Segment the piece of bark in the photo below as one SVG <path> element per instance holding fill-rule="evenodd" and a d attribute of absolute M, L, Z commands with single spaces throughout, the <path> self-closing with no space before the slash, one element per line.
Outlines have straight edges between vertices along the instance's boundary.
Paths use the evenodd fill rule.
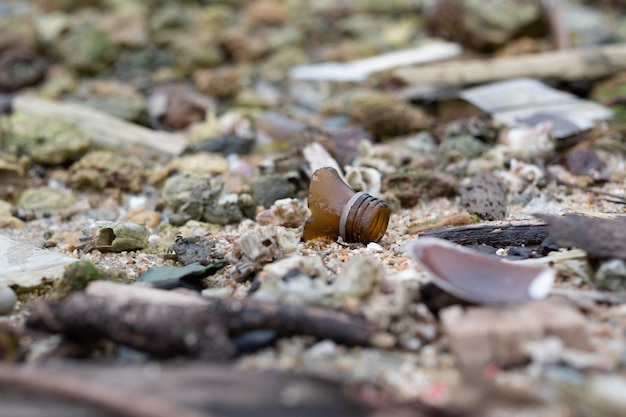
<path fill-rule="evenodd" d="M 196 326 L 196 321 L 206 320 L 211 325 L 214 316 L 232 338 L 248 331 L 263 329 L 274 330 L 283 335 L 305 334 L 314 336 L 320 339 L 330 339 L 346 345 L 369 345 L 375 333 L 373 326 L 364 319 L 343 313 L 319 308 L 282 304 L 251 299 L 239 300 L 230 298 L 206 297 L 176 292 L 170 292 L 138 285 L 128 285 L 98 281 L 89 285 L 87 292 L 74 295 L 76 308 L 72 313 L 81 316 L 89 313 L 95 308 L 88 305 L 90 297 L 103 300 L 104 306 L 108 302 L 109 307 L 103 309 L 104 313 L 110 313 L 111 317 L 101 317 L 113 322 L 119 318 L 118 306 L 143 306 L 156 304 L 161 307 L 165 316 L 168 307 L 183 319 L 191 320 Z M 49 308 L 40 307 L 41 313 L 35 308 L 27 323 L 40 324 L 36 327 L 54 332 L 76 333 L 73 328 L 78 326 L 77 330 L 83 332 L 81 321 L 87 319 L 70 315 L 60 303 L 48 302 Z M 166 315 L 163 321 L 156 323 L 164 328 L 179 325 Z M 89 325 L 97 328 L 104 325 L 97 320 L 89 318 Z M 108 336 L 111 340 L 122 342 L 119 338 L 124 336 Z M 45 312 L 46 321 L 41 321 L 40 314 Z M 179 341 L 173 340 L 174 346 L 180 346 Z M 98 333 L 108 329 L 97 329 Z M 140 325 L 136 331 L 142 332 Z M 146 307 L 135 307 L 140 310 Z"/>
<path fill-rule="evenodd" d="M 451 348 L 463 369 L 469 373 L 480 372 L 486 365 L 491 363 L 501 366 L 519 364 L 528 359 L 524 344 L 550 336 L 559 337 L 566 346 L 576 349 L 589 350 L 590 344 L 585 327 L 585 319 L 580 312 L 567 303 L 558 300 L 548 299 L 505 309 L 474 307 L 464 309 L 457 305 L 440 311 L 444 332 L 449 336 Z"/>
<path fill-rule="evenodd" d="M 57 333 L 62 333 L 74 339 L 91 342 L 102 338 L 127 345 L 158 357 L 170 357 L 182 355 L 210 360 L 221 360 L 233 357 L 235 350 L 220 320 L 209 312 L 204 312 L 176 305 L 152 303 L 119 303 L 115 299 L 100 297 L 83 293 L 75 293 L 62 300 L 54 300 L 40 301 L 35 304 L 27 321 L 27 327 Z"/>
<path fill-rule="evenodd" d="M 235 336 L 251 330 L 266 329 L 275 330 L 283 335 L 306 334 L 323 339 L 328 338 L 347 345 L 369 345 L 375 329 L 364 319 L 344 313 L 313 307 L 306 307 L 249 299 L 240 300 L 232 298 L 210 297 L 202 297 L 191 292 L 185 293 L 170 292 L 133 285 L 127 285 L 110 282 L 98 281 L 88 285 L 87 293 L 97 295 L 113 297 L 122 302 L 132 302 L 156 300 L 160 303 L 173 303 L 183 306 L 199 306 L 218 316 L 230 336 Z"/>
<path fill-rule="evenodd" d="M 594 257 L 602 259 L 626 259 L 626 241 L 624 237 L 626 233 L 626 216 L 622 216 L 611 219 L 594 217 L 577 214 L 569 214 L 562 216 L 543 214 L 534 215 L 548 224 L 548 231 L 551 238 L 559 245 L 563 247 L 575 247 L 583 250 Z"/>
<path fill-rule="evenodd" d="M 170 155 L 179 155 L 186 148 L 186 137 L 182 134 L 150 130 L 142 126 L 131 123 L 98 110 L 80 104 L 52 101 L 28 95 L 19 95 L 12 100 L 12 110 L 21 112 L 31 116 L 40 116 L 54 117 L 65 121 L 74 124 L 91 137 L 98 146 L 117 149 L 124 148 L 130 148 L 140 146 Z"/>
<path fill-rule="evenodd" d="M 419 234 L 420 237 L 435 237 L 451 241 L 465 246 L 485 244 L 494 247 L 523 246 L 531 246 L 541 244 L 548 236 L 548 229 L 544 222 L 533 220 L 523 220 L 519 221 L 496 221 L 457 227 L 450 227 L 437 230 L 427 231 Z"/>
<path fill-rule="evenodd" d="M 609 46 L 565 50 L 480 60 L 472 60 L 449 62 L 420 67 L 400 68 L 393 71 L 394 75 L 409 84 L 462 85 L 477 84 L 520 77 L 545 78 L 552 78 L 564 80 L 586 80 L 600 78 L 622 70 L 626 69 L 626 44 L 614 44 Z"/>
<path fill-rule="evenodd" d="M 294 415 L 336 417 L 351 415 L 369 415 L 372 408 L 353 398 L 336 384 L 294 375 L 282 374 L 275 372 L 248 372 L 225 366 L 196 362 L 184 364 L 155 364 L 124 366 L 105 364 L 89 364 L 73 362 L 59 362 L 48 365 L 21 367 L 0 365 L 0 416 L 65 417 L 91 416 L 104 417 L 202 417 L 250 417 L 264 415 L 283 417 Z"/>
<path fill-rule="evenodd" d="M 478 215 L 481 219 L 488 220 L 500 220 L 505 219 L 507 203 L 507 187 L 495 174 L 488 172 L 482 172 L 471 177 L 467 183 L 463 183 L 459 188 L 459 192 L 461 199 L 461 205 L 465 207 L 469 213 Z"/>

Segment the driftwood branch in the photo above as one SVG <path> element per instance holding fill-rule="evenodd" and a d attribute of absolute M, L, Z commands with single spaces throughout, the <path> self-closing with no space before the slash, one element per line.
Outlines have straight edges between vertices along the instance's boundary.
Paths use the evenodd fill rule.
<path fill-rule="evenodd" d="M 40 395 L 56 397 L 59 401 L 77 402 L 91 405 L 101 410 L 107 410 L 113 415 L 119 415 L 127 417 L 168 417 L 172 416 L 189 417 L 210 417 L 210 414 L 172 405 L 156 396 L 150 396 L 113 387 L 109 385 L 95 383 L 90 379 L 77 377 L 61 372 L 38 372 L 33 369 L 4 366 L 0 366 L 0 386 L 15 391 L 23 391 L 28 392 L 30 401 Z M 3 410 L 11 412 L 10 400 L 8 406 L 3 400 Z"/>
<path fill-rule="evenodd" d="M 235 336 L 248 331 L 262 329 L 274 330 L 284 335 L 303 334 L 312 335 L 321 339 L 327 338 L 348 345 L 368 345 L 374 332 L 373 327 L 365 319 L 340 312 L 320 308 L 291 305 L 248 299 L 241 300 L 232 298 L 202 297 L 194 293 L 170 292 L 137 285 L 127 285 L 101 281 L 90 284 L 86 291 L 90 294 L 113 298 L 120 303 L 139 302 L 148 303 L 173 304 L 201 310 L 217 316 L 226 329 L 229 335 Z"/>
<path fill-rule="evenodd" d="M 410 84 L 433 85 L 460 85 L 477 84 L 519 77 L 552 78 L 568 80 L 597 79 L 626 69 L 626 44 L 616 44 L 600 47 L 553 51 L 543 53 L 488 59 L 449 62 L 419 67 L 401 68 L 394 71 L 394 75 Z"/>
<path fill-rule="evenodd" d="M 374 415 L 372 407 L 364 404 L 348 390 L 343 389 L 337 384 L 299 375 L 282 374 L 277 372 L 253 372 L 240 370 L 233 366 L 196 362 L 175 362 L 120 366 L 109 363 L 62 362 L 24 367 L 0 365 L 0 415 L 41 417 L 58 416 L 164 417 L 168 416 L 187 417 L 213 416 L 246 417 L 261 415 L 284 417 L 296 415 L 333 417 Z M 427 415 L 418 412 L 392 413 L 380 410 L 383 416 Z"/>
<path fill-rule="evenodd" d="M 495 247 L 522 246 L 531 246 L 541 244 L 548 236 L 547 225 L 542 222 L 531 220 L 524 221 L 497 221 L 465 226 L 447 228 L 422 232 L 419 237 L 433 237 L 448 240 L 463 245 L 477 245 L 484 244 Z"/>
<path fill-rule="evenodd" d="M 348 345 L 369 345 L 374 333 L 373 327 L 364 319 L 339 312 L 316 308 L 277 304 L 249 299 L 209 298 L 160 290 L 148 287 L 101 282 L 90 286 L 87 293 L 76 293 L 64 300 L 41 301 L 35 305 L 27 322 L 28 327 L 55 333 L 62 333 L 79 340 L 106 339 L 125 344 L 156 356 L 165 357 L 180 355 L 210 359 L 224 359 L 233 355 L 234 349 L 228 337 L 254 330 L 273 330 L 282 335 L 306 334 Z"/>
<path fill-rule="evenodd" d="M 111 148 L 124 148 L 140 146 L 170 155 L 178 155 L 183 151 L 186 145 L 185 135 L 175 133 L 156 131 L 126 121 L 98 110 L 79 104 L 51 101 L 32 96 L 21 95 L 14 98 L 12 104 L 13 109 L 32 116 L 45 116 L 54 117 L 74 124 L 90 136 L 100 146 Z"/>
<path fill-rule="evenodd" d="M 170 357 L 180 355 L 210 359 L 224 359 L 233 356 L 235 350 L 218 318 L 206 311 L 169 304 L 147 303 L 119 303 L 115 299 L 100 297 L 83 293 L 76 293 L 63 300 L 43 301 L 36 303 L 26 324 L 32 328 L 58 333 L 63 333 L 77 340 L 94 341 L 102 338 L 124 344 L 159 357 Z"/>

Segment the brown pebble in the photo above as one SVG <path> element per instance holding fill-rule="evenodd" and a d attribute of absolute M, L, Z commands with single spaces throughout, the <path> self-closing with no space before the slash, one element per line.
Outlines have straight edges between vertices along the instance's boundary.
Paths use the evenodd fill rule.
<path fill-rule="evenodd" d="M 128 213 L 126 219 L 130 222 L 141 225 L 143 225 L 149 228 L 153 228 L 157 227 L 160 223 L 161 219 L 159 213 L 151 210 L 141 210 Z"/>

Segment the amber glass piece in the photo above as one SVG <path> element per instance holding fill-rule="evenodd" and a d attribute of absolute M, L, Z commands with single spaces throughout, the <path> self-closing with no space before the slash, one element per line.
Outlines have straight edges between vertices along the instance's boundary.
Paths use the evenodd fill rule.
<path fill-rule="evenodd" d="M 390 210 L 386 203 L 363 192 L 356 192 L 346 185 L 334 168 L 326 167 L 315 171 L 312 177 L 309 192 L 308 206 L 312 214 L 307 220 L 304 227 L 303 236 L 304 241 L 318 238 L 335 239 L 340 236 L 347 242 L 359 242 L 364 243 L 375 242 L 381 239 L 387 228 L 390 214 Z"/>

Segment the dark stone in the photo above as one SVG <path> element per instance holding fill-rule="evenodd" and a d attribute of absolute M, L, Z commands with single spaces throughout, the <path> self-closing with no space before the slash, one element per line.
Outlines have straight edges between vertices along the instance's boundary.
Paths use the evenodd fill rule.
<path fill-rule="evenodd" d="M 266 175 L 257 178 L 250 184 L 252 195 L 255 205 L 269 208 L 277 199 L 292 198 L 296 198 L 296 186 L 285 177 L 281 175 Z"/>

